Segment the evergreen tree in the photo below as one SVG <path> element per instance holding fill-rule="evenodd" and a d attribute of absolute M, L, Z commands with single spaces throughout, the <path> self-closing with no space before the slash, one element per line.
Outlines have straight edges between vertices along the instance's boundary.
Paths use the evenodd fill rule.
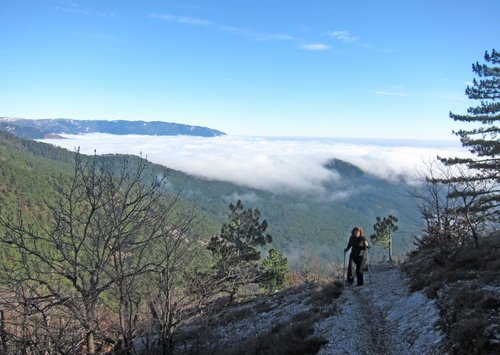
<path fill-rule="evenodd" d="M 269 249 L 267 258 L 263 260 L 261 268 L 263 274 L 262 277 L 262 283 L 263 287 L 269 290 L 281 289 L 284 285 L 285 277 L 288 272 L 288 260 L 280 251 L 273 249 Z"/>
<path fill-rule="evenodd" d="M 260 222 L 261 214 L 257 208 L 253 209 L 245 209 L 241 201 L 239 199 L 235 205 L 231 203 L 229 207 L 230 211 L 228 222 L 222 225 L 220 234 L 211 238 L 208 248 L 212 253 L 216 260 L 215 268 L 216 280 L 222 291 L 229 293 L 231 300 L 235 297 L 240 286 L 258 281 L 261 275 L 258 265 L 261 255 L 257 247 L 262 246 L 272 241 L 271 236 L 265 232 L 268 226 L 266 220 Z"/>
<path fill-rule="evenodd" d="M 398 218 L 392 215 L 387 216 L 382 219 L 380 217 L 376 217 L 376 222 L 373 227 L 376 234 L 371 235 L 370 238 L 382 246 L 383 248 L 388 249 L 389 256 L 389 260 L 392 261 L 392 234 L 398 230 L 397 221 L 398 223 Z"/>
<path fill-rule="evenodd" d="M 450 116 L 453 120 L 475 125 L 475 128 L 462 129 L 453 133 L 460 137 L 462 145 L 468 149 L 475 157 L 471 158 L 440 158 L 441 161 L 450 166 L 465 167 L 470 171 L 466 174 L 460 174 L 442 182 L 459 184 L 460 188 L 454 190 L 451 196 L 467 201 L 464 207 L 468 219 L 474 220 L 483 219 L 498 222 L 500 211 L 499 207 L 500 195 L 499 183 L 500 179 L 500 142 L 497 137 L 500 130 L 498 123 L 500 119 L 500 53 L 493 49 L 491 53 L 485 52 L 484 58 L 487 64 L 474 63 L 471 68 L 478 78 L 474 78 L 472 84 L 466 88 L 465 93 L 471 100 L 479 100 L 479 105 L 469 108 L 466 115 L 455 114 L 450 112 Z M 477 245 L 477 236 L 474 236 Z M 478 189 L 478 185 L 483 187 Z"/>

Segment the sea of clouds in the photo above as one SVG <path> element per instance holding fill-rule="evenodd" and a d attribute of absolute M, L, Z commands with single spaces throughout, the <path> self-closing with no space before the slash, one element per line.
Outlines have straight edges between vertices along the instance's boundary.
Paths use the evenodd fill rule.
<path fill-rule="evenodd" d="M 336 173 L 325 168 L 324 163 L 333 158 L 342 159 L 357 166 L 366 172 L 387 180 L 405 180 L 410 183 L 415 182 L 419 173 L 425 172 L 425 166 L 435 159 L 438 155 L 444 157 L 467 156 L 467 152 L 461 147 L 459 141 L 423 141 L 351 139 L 327 138 L 282 138 L 231 136 L 209 137 L 175 136 L 116 135 L 97 133 L 81 135 L 64 135 L 65 139 L 46 139 L 41 141 L 63 147 L 73 151 L 79 148 L 82 154 L 106 154 L 110 153 L 142 155 L 152 162 L 193 175 L 230 182 L 255 188 L 278 192 L 283 191 L 320 192 L 322 184 L 339 178 Z"/>

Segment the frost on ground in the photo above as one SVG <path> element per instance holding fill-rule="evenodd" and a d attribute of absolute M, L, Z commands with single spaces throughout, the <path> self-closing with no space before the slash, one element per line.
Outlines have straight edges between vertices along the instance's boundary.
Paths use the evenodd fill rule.
<path fill-rule="evenodd" d="M 366 274 L 365 286 L 361 288 L 355 287 L 345 287 L 340 296 L 322 292 L 325 288 L 316 283 L 309 283 L 274 294 L 259 297 L 253 300 L 206 311 L 205 315 L 185 324 L 181 336 L 182 341 L 177 343 L 175 354 L 246 354 L 317 353 L 324 355 L 349 354 L 415 354 L 422 355 L 444 353 L 441 348 L 445 337 L 438 328 L 439 314 L 435 304 L 421 293 L 409 293 L 407 284 L 398 267 L 386 264 L 373 267 L 370 274 Z M 313 345 L 302 352 L 296 349 L 288 351 L 283 347 L 296 343 L 309 344 Z M 312 321 L 300 335 L 295 332 L 285 333 L 286 329 L 298 329 L 293 327 L 304 323 L 304 321 Z M 288 334 L 291 338 L 279 338 L 278 334 Z M 270 342 L 272 346 L 267 348 L 262 344 Z M 280 339 L 276 344 L 274 339 Z"/>
<path fill-rule="evenodd" d="M 397 267 L 389 265 L 378 265 L 365 275 L 365 287 L 346 287 L 339 301 L 343 303 L 339 314 L 325 319 L 316 325 L 315 332 L 328 340 L 328 344 L 322 347 L 318 354 L 443 354 L 441 347 L 444 336 L 438 328 L 439 312 L 434 302 L 421 293 L 408 293 L 407 283 Z"/>

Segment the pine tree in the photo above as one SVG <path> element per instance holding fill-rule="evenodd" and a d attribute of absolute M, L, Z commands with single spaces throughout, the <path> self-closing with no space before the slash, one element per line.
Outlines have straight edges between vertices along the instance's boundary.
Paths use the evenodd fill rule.
<path fill-rule="evenodd" d="M 261 268 L 263 274 L 261 283 L 263 287 L 269 290 L 274 290 L 283 288 L 285 280 L 286 275 L 288 272 L 288 258 L 279 251 L 275 249 L 270 249 L 268 252 L 268 257 L 263 260 Z"/>
<path fill-rule="evenodd" d="M 265 232 L 268 226 L 266 220 L 260 221 L 261 213 L 257 208 L 253 209 L 245 209 L 241 201 L 239 199 L 236 204 L 230 204 L 230 211 L 228 222 L 222 225 L 221 231 L 219 235 L 213 237 L 209 243 L 208 248 L 212 253 L 216 260 L 215 270 L 216 274 L 216 280 L 222 291 L 229 293 L 232 302 L 240 286 L 258 281 L 261 277 L 261 273 L 258 267 L 258 262 L 262 256 L 257 248 L 271 242 L 272 240 L 271 236 Z"/>
<path fill-rule="evenodd" d="M 500 183 L 500 143 L 498 136 L 500 129 L 498 125 L 500 118 L 500 53 L 493 49 L 490 54 L 486 51 L 484 57 L 486 64 L 474 63 L 471 68 L 478 78 L 474 78 L 472 84 L 466 88 L 465 92 L 469 99 L 479 101 L 478 105 L 467 110 L 467 114 L 461 115 L 450 112 L 450 116 L 453 120 L 474 125 L 476 128 L 464 129 L 454 132 L 460 139 L 463 147 L 467 148 L 475 157 L 470 158 L 439 158 L 442 162 L 449 166 L 457 166 L 461 173 L 446 181 L 440 181 L 446 183 L 453 183 L 461 187 L 453 192 L 451 196 L 465 201 L 464 208 L 468 218 L 475 220 L 487 220 L 495 222 L 499 221 Z M 475 240 L 477 245 L 477 236 L 473 230 Z M 464 167 L 468 170 L 465 174 Z"/>
<path fill-rule="evenodd" d="M 373 227 L 376 234 L 371 235 L 370 238 L 379 244 L 385 249 L 388 249 L 389 256 L 389 260 L 392 261 L 392 234 L 398 230 L 397 221 L 398 223 L 398 218 L 392 215 L 387 216 L 382 219 L 380 217 L 376 217 L 376 222 Z"/>

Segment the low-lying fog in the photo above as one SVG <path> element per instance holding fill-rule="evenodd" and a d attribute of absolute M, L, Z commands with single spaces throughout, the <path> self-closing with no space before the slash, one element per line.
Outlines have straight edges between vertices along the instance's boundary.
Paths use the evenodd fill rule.
<path fill-rule="evenodd" d="M 336 158 L 352 163 L 367 172 L 382 178 L 391 180 L 403 178 L 410 183 L 416 180 L 416 172 L 425 172 L 425 165 L 439 156 L 446 157 L 465 156 L 466 152 L 457 140 L 449 141 L 420 141 L 324 138 L 272 138 L 233 136 L 224 136 L 211 138 L 187 136 L 165 136 L 117 135 L 95 133 L 83 135 L 65 135 L 65 139 L 46 139 L 40 140 L 72 150 L 79 148 L 83 154 L 104 154 L 113 153 L 141 155 L 152 162 L 160 164 L 179 171 L 212 179 L 227 181 L 255 188 L 276 191 L 292 189 L 307 192 L 317 191 L 322 182 L 338 178 L 335 173 L 323 166 L 329 159 Z"/>

